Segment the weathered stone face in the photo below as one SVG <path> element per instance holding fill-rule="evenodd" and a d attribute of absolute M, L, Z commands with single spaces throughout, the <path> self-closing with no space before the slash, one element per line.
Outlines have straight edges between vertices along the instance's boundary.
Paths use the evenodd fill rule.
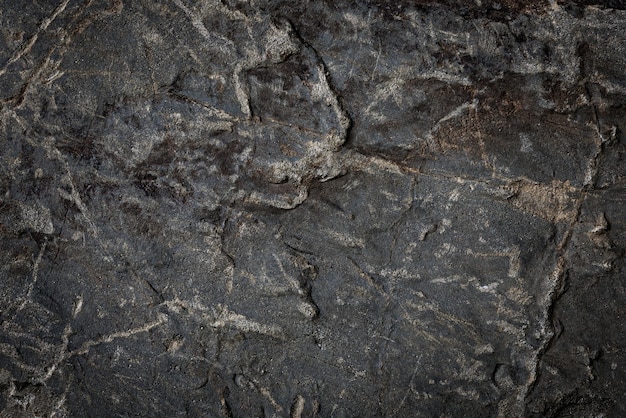
<path fill-rule="evenodd" d="M 7 416 L 531 416 L 625 416 L 625 393 L 626 161 L 626 6 L 624 2 L 514 1 L 378 1 L 346 2 L 221 1 L 93 2 L 67 0 L 27 6 L 17 1 L 0 4 L 0 416 Z"/>

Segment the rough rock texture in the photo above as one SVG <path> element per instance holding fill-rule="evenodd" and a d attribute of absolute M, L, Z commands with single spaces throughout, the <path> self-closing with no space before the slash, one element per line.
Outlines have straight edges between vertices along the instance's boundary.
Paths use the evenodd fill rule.
<path fill-rule="evenodd" d="M 68 0 L 24 2 L 1 0 L 0 13 L 0 416 L 303 417 L 397 416 L 402 417 L 626 417 L 626 10 L 625 1 L 410 1 Z"/>

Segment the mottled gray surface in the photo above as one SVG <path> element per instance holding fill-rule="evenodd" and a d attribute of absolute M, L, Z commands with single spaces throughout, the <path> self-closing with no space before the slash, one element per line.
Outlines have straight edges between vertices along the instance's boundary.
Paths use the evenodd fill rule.
<path fill-rule="evenodd" d="M 21 2 L 1 0 L 0 13 L 0 417 L 200 417 L 351 417 L 355 416 L 442 417 L 626 417 L 626 1 L 307 1 L 70 0 Z"/>

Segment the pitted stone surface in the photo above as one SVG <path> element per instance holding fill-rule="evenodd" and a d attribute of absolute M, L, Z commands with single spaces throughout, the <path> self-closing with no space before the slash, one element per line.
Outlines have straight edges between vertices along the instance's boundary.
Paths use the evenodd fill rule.
<path fill-rule="evenodd" d="M 0 2 L 0 416 L 222 416 L 419 416 L 428 417 L 625 416 L 626 190 L 626 6 L 623 1 L 317 1 L 61 1 L 33 3 Z"/>

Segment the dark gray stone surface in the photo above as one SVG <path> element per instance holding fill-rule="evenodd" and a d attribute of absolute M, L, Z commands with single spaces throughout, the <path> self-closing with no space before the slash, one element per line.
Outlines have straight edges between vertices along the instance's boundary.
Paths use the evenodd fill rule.
<path fill-rule="evenodd" d="M 620 1 L 303 1 L 73 0 L 18 2 L 3 0 L 0 9 L 0 417 L 220 416 L 577 417 L 620 417 L 626 415 L 626 2 Z"/>

